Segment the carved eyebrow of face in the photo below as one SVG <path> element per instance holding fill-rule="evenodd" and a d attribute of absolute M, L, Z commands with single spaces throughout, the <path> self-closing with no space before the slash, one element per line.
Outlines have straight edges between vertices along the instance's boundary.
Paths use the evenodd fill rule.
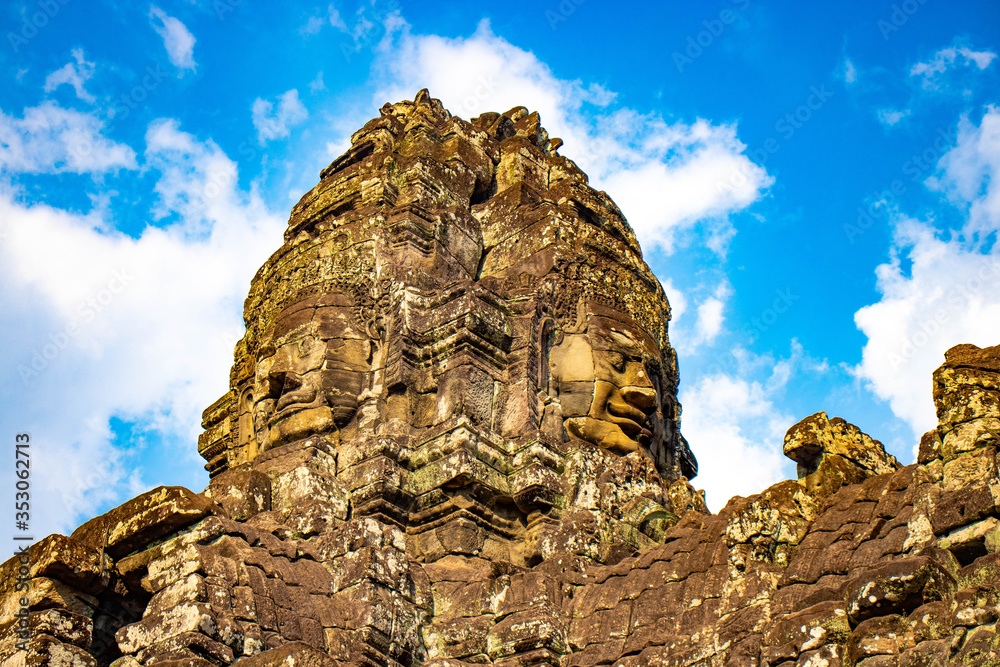
<path fill-rule="evenodd" d="M 643 364 L 651 373 L 654 368 L 658 368 L 660 364 L 659 356 L 653 354 L 643 345 L 643 341 L 637 341 L 634 337 L 615 330 L 611 330 L 608 337 L 613 346 L 607 351 L 613 367 L 620 372 L 624 372 L 626 364 L 631 361 Z"/>

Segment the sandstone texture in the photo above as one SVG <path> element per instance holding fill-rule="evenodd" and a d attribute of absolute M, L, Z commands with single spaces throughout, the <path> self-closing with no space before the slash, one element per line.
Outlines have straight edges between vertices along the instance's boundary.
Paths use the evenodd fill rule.
<path fill-rule="evenodd" d="M 949 350 L 932 383 L 939 427 L 921 439 L 918 463 L 904 467 L 855 425 L 819 412 L 788 429 L 783 452 L 798 464 L 798 476 L 710 513 L 691 483 L 698 466 L 681 432 L 677 360 L 667 335 L 671 309 L 621 212 L 606 194 L 595 190 L 526 108 L 461 120 L 422 90 L 414 100 L 385 106 L 293 209 L 283 245 L 255 275 L 245 307 L 246 335 L 236 347 L 228 392 L 205 411 L 199 447 L 212 480 L 203 492 L 160 486 L 83 525 L 69 536 L 49 535 L 30 549 L 27 592 L 14 589 L 22 564 L 15 558 L 0 566 L 0 665 L 321 667 L 374 666 L 767 666 L 1000 665 L 1000 349 L 961 345 Z M 27 621 L 18 615 L 23 597 L 31 611 Z"/>

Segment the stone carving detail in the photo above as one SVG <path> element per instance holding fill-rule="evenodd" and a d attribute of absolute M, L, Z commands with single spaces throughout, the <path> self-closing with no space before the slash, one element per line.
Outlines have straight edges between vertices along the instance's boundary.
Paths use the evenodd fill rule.
<path fill-rule="evenodd" d="M 874 475 L 891 473 L 901 468 L 895 458 L 885 452 L 882 443 L 861 432 L 857 427 L 840 418 L 828 419 L 825 412 L 819 412 L 793 426 L 786 434 L 784 442 L 784 454 L 796 462 L 799 480 L 817 498 L 829 496 L 845 484 L 859 483 Z"/>
<path fill-rule="evenodd" d="M 0 665 L 141 666 L 265 665 L 434 667 L 493 666 L 796 665 L 991 665 L 1000 662 L 996 625 L 1000 612 L 1000 347 L 957 346 L 933 377 L 939 427 L 921 440 L 918 464 L 902 467 L 876 441 L 848 422 L 819 412 L 789 429 L 784 452 L 798 463 L 798 476 L 710 513 L 689 480 L 698 468 L 680 430 L 677 361 L 666 335 L 670 309 L 620 211 L 558 149 L 535 114 L 521 108 L 464 122 L 422 90 L 414 101 L 385 106 L 294 208 L 284 242 L 253 279 L 245 310 L 247 333 L 236 347 L 229 392 L 205 410 L 200 448 L 212 477 L 204 493 L 160 486 L 62 536 L 52 535 L 32 546 L 25 572 L 17 558 L 3 563 L 0 595 Z M 31 613 L 17 616 L 24 597 Z"/>

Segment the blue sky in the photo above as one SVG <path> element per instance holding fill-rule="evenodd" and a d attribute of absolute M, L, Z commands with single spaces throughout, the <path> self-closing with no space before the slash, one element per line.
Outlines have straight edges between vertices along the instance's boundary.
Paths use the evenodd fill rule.
<path fill-rule="evenodd" d="M 280 243 L 289 209 L 384 102 L 411 98 L 423 86 L 463 118 L 523 105 L 540 112 L 547 129 L 627 215 L 675 308 L 670 336 L 680 356 L 683 429 L 702 465 L 696 485 L 706 489 L 712 508 L 795 474 L 781 454 L 781 437 L 791 424 L 821 409 L 854 422 L 909 464 L 920 434 L 935 425 L 930 378 L 945 349 L 957 343 L 997 344 L 1000 327 L 1000 179 L 1000 4 L 983 1 L 783 3 L 748 0 L 625 6 L 600 2 L 416 3 L 392 0 L 274 5 L 248 0 L 165 0 L 156 4 L 47 0 L 5 3 L 0 15 L 0 306 L 4 322 L 0 357 L 3 437 L 27 430 L 33 437 L 37 532 L 63 531 L 157 483 L 183 484 L 200 491 L 208 482 L 195 448 L 201 410 L 226 390 L 233 345 L 242 334 L 241 307 L 254 271 Z"/>

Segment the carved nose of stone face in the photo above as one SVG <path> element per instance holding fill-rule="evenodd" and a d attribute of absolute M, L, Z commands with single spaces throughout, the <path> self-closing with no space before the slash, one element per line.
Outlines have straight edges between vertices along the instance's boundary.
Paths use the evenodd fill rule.
<path fill-rule="evenodd" d="M 280 412 L 284 408 L 290 405 L 311 403 L 316 398 L 316 389 L 301 376 L 293 372 L 288 372 L 282 373 L 283 377 L 281 380 L 282 392 L 276 403 L 276 411 Z"/>
<path fill-rule="evenodd" d="M 656 390 L 651 386 L 638 386 L 633 385 L 621 389 L 622 397 L 631 405 L 641 410 L 647 415 L 655 409 L 656 405 Z"/>

